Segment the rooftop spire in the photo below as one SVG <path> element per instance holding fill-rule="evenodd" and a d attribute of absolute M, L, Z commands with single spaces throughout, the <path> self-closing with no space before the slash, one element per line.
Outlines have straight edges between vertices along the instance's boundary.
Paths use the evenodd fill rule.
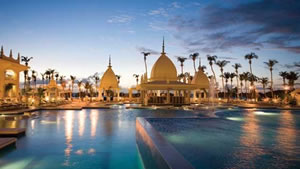
<path fill-rule="evenodd" d="M 11 59 L 13 57 L 12 50 L 11 48 L 9 56 Z"/>
<path fill-rule="evenodd" d="M 107 67 L 111 67 L 111 55 L 109 55 L 109 66 Z"/>
<path fill-rule="evenodd" d="M 165 54 L 165 47 L 164 36 L 163 38 L 162 50 L 162 54 Z"/>
<path fill-rule="evenodd" d="M 3 46 L 1 46 L 1 51 L 0 56 L 2 57 L 4 54 Z"/>

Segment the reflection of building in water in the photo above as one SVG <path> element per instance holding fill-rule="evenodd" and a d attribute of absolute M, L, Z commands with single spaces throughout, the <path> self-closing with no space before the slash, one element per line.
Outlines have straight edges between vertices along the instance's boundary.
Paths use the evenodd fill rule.
<path fill-rule="evenodd" d="M 20 93 L 19 80 L 19 76 L 20 72 L 27 70 L 28 70 L 29 67 L 20 64 L 20 54 L 18 54 L 18 58 L 16 59 L 13 58 L 12 49 L 10 52 L 9 56 L 5 56 L 4 52 L 3 47 L 1 47 L 0 58 L 0 85 L 0 99 L 7 99 L 18 100 L 19 98 Z"/>
<path fill-rule="evenodd" d="M 139 84 L 133 89 L 140 91 L 140 98 L 141 102 L 145 105 L 157 105 L 170 104 L 175 105 L 190 104 L 190 102 L 199 102 L 207 96 L 207 91 L 209 87 L 209 80 L 200 68 L 196 71 L 193 80 L 189 74 L 189 73 L 182 75 L 177 75 L 177 70 L 175 66 L 168 56 L 166 55 L 165 51 L 164 40 L 163 43 L 161 55 L 157 60 L 153 66 L 151 72 L 151 76 L 148 80 L 147 73 L 141 76 L 141 80 Z M 193 99 L 190 98 L 192 91 L 193 93 Z M 129 96 L 131 96 L 131 91 L 133 90 L 129 90 Z"/>
<path fill-rule="evenodd" d="M 79 127 L 79 131 L 78 129 L 79 136 L 83 136 L 85 127 L 86 114 L 85 110 L 83 110 L 78 113 Z"/>
<path fill-rule="evenodd" d="M 95 137 L 96 135 L 97 128 L 98 118 L 98 112 L 94 110 L 91 110 L 90 116 L 91 124 L 91 137 Z"/>
<path fill-rule="evenodd" d="M 73 113 L 75 112 L 71 111 L 66 111 L 65 118 L 65 130 L 66 144 L 67 146 L 65 150 L 64 150 L 66 158 L 65 163 L 65 165 L 69 165 L 69 159 L 72 149 L 72 144 L 73 128 Z"/>

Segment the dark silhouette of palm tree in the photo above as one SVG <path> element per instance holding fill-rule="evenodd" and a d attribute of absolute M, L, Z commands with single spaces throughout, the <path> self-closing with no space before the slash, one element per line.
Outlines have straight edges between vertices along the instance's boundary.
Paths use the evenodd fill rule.
<path fill-rule="evenodd" d="M 268 78 L 267 77 L 263 77 L 259 79 L 259 82 L 262 84 L 263 88 L 264 96 L 266 99 L 266 90 L 265 92 L 266 87 L 269 82 Z"/>
<path fill-rule="evenodd" d="M 287 76 L 288 83 L 289 85 L 291 90 L 293 90 L 294 89 L 295 81 L 298 80 L 299 76 L 299 73 L 296 73 L 292 71 L 290 71 Z"/>
<path fill-rule="evenodd" d="M 139 77 L 139 75 L 137 74 L 133 74 L 133 77 L 137 79 L 136 80 L 137 85 L 138 85 Z"/>
<path fill-rule="evenodd" d="M 71 82 L 72 88 L 71 92 L 72 90 L 72 94 L 73 92 L 74 86 L 76 78 L 76 76 L 70 75 Z"/>
<path fill-rule="evenodd" d="M 27 67 L 28 65 L 28 64 L 30 61 L 31 59 L 32 61 L 33 57 L 23 56 L 21 56 L 21 61 L 26 63 L 25 64 Z"/>
<path fill-rule="evenodd" d="M 279 75 L 282 77 L 283 81 L 283 86 L 286 86 L 286 81 L 288 74 L 289 73 L 285 71 L 281 71 L 280 73 L 279 71 Z"/>
<path fill-rule="evenodd" d="M 193 60 L 194 71 L 196 72 L 196 66 L 195 62 L 198 57 L 199 57 L 199 53 L 192 53 L 194 54 L 190 54 L 189 57 L 189 58 Z M 200 65 L 199 64 L 199 66 L 200 66 Z"/>
<path fill-rule="evenodd" d="M 270 78 L 271 76 L 270 87 L 271 92 L 272 96 L 272 100 L 274 98 L 273 85 L 273 67 L 279 62 L 276 60 L 269 60 L 268 62 L 264 62 L 269 68 L 271 74 Z"/>
<path fill-rule="evenodd" d="M 216 62 L 216 65 L 219 66 L 221 72 L 222 84 L 223 92 L 225 92 L 224 81 L 224 73 L 223 75 L 224 71 L 224 67 L 229 63 L 231 62 L 229 61 L 224 60 L 220 60 Z"/>
<path fill-rule="evenodd" d="M 237 100 L 238 99 L 239 93 L 239 73 L 238 69 L 242 67 L 241 64 L 237 63 L 236 63 L 233 65 L 231 66 L 235 69 L 237 84 L 237 94 L 236 92 L 237 96 Z"/>
<path fill-rule="evenodd" d="M 216 77 L 215 73 L 213 69 L 213 63 L 215 63 L 217 58 L 217 56 L 216 55 L 210 56 L 212 55 L 207 55 L 207 59 L 209 62 L 209 66 L 210 64 L 211 70 L 212 72 L 214 77 L 215 83 L 216 84 L 217 80 L 216 82 Z"/>
<path fill-rule="evenodd" d="M 121 76 L 120 75 L 116 75 L 116 77 L 119 85 L 120 81 Z"/>
<path fill-rule="evenodd" d="M 181 68 L 181 72 L 183 75 L 183 69 L 184 63 L 187 58 L 183 57 L 177 57 L 177 61 L 181 62 L 180 63 Z"/>
<path fill-rule="evenodd" d="M 42 83 L 44 87 L 45 76 L 45 73 L 40 73 L 40 74 L 42 78 Z"/>
<path fill-rule="evenodd" d="M 147 76 L 147 65 L 146 61 L 147 57 L 148 56 L 152 53 L 148 52 L 140 52 L 142 53 L 144 57 L 144 61 L 146 74 Z"/>
<path fill-rule="evenodd" d="M 254 54 L 256 53 L 251 52 L 251 53 L 245 55 L 244 57 L 247 61 L 248 60 L 250 68 L 250 73 L 253 74 L 252 67 L 252 59 L 258 59 L 258 55 Z M 248 79 L 251 81 L 251 85 L 253 85 L 253 79 Z"/>
<path fill-rule="evenodd" d="M 34 83 L 34 84 L 36 90 L 37 78 L 37 74 L 35 73 L 38 73 L 34 70 L 32 70 L 32 79 Z"/>

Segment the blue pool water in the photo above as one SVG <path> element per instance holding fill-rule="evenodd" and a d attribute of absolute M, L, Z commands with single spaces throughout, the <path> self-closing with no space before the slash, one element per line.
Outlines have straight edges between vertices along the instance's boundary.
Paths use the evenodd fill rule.
<path fill-rule="evenodd" d="M 215 113 L 219 118 L 208 118 L 191 119 L 187 118 L 181 119 L 153 119 L 149 121 L 171 144 L 180 153 L 197 169 L 208 169 L 231 168 L 241 169 L 254 168 L 259 168 L 263 169 L 270 168 L 284 168 L 291 169 L 300 168 L 300 111 L 260 110 L 246 110 L 236 109 L 238 110 L 224 111 L 225 110 Z"/>
<path fill-rule="evenodd" d="M 122 107 L 117 109 L 108 109 L 106 110 L 90 109 L 78 111 L 69 110 L 65 111 L 58 111 L 54 110 L 48 111 L 39 111 L 40 117 L 36 119 L 32 119 L 16 121 L 4 121 L 0 119 L 0 127 L 27 127 L 26 136 L 22 137 L 18 140 L 16 149 L 11 148 L 4 151 L 0 152 L 0 169 L 66 169 L 70 168 L 79 169 L 142 169 L 143 165 L 136 146 L 135 133 L 135 123 L 136 117 L 164 117 L 199 116 L 199 114 L 191 111 L 175 110 L 128 110 Z"/>

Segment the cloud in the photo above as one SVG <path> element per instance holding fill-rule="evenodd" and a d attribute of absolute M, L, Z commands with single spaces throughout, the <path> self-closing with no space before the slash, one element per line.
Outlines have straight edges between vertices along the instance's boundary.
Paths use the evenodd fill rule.
<path fill-rule="evenodd" d="M 128 23 L 132 22 L 134 18 L 132 16 L 126 15 L 121 15 L 117 16 L 113 16 L 109 19 L 106 21 L 109 23 Z"/>
<path fill-rule="evenodd" d="M 300 61 L 296 62 L 291 63 L 293 64 L 287 64 L 281 66 L 288 69 L 292 69 L 296 71 L 300 71 Z"/>
<path fill-rule="evenodd" d="M 142 47 L 136 47 L 137 51 L 140 52 L 150 52 L 152 56 L 153 55 L 158 55 L 161 53 L 159 52 L 148 48 Z"/>
<path fill-rule="evenodd" d="M 216 4 L 203 7 L 196 16 L 174 16 L 169 21 L 169 26 L 176 28 L 177 38 L 183 41 L 185 46 L 188 50 L 199 49 L 203 51 L 208 51 L 212 52 L 228 50 L 237 47 L 243 47 L 255 50 L 259 50 L 265 47 L 270 47 L 278 49 L 285 50 L 296 53 L 300 53 L 300 9 L 300 1 L 294 0 L 262 0 L 245 3 L 236 4 L 231 7 L 224 7 Z"/>
<path fill-rule="evenodd" d="M 218 59 L 232 60 L 236 60 L 238 58 L 232 57 L 218 57 Z"/>
<path fill-rule="evenodd" d="M 182 8 L 182 7 L 178 2 L 174 2 L 170 4 L 172 5 L 171 6 L 174 8 Z"/>
<path fill-rule="evenodd" d="M 168 15 L 167 11 L 163 8 L 159 8 L 155 10 L 152 10 L 147 14 L 152 15 L 157 15 L 160 16 L 158 15 L 164 16 L 168 16 Z"/>

